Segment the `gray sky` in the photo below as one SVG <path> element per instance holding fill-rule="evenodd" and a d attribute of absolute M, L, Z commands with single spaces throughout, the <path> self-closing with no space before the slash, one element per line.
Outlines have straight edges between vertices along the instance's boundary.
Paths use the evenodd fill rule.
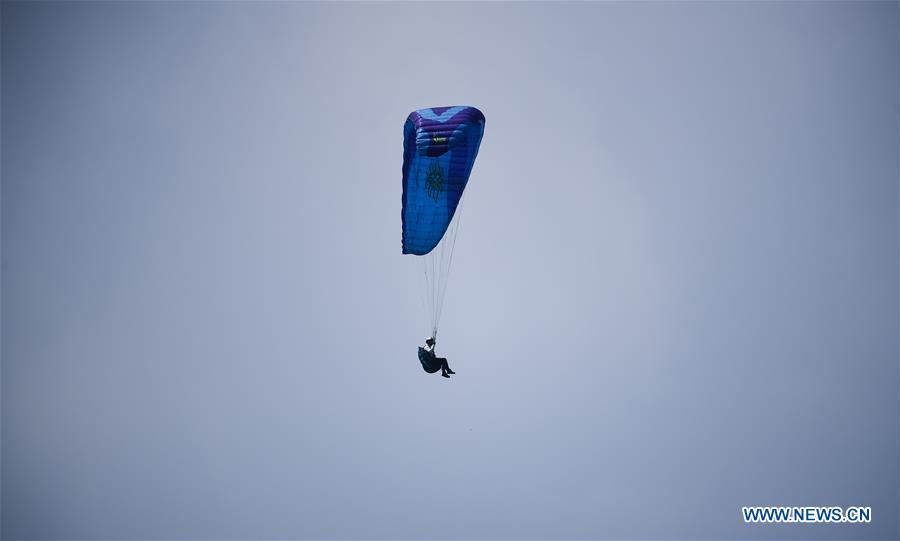
<path fill-rule="evenodd" d="M 2 3 L 2 533 L 4 538 L 575 538 L 886 539 L 898 537 L 898 245 L 898 4 L 894 2 L 598 3 L 594 4 Z M 442 320 L 440 350 L 458 373 L 451 381 L 421 371 L 415 349 L 426 333 L 418 260 L 400 254 L 400 175 L 403 121 L 414 108 L 459 104 L 478 106 L 488 122 L 469 188 Z M 744 505 L 862 505 L 874 508 L 870 525 L 747 526 L 739 513 Z"/>

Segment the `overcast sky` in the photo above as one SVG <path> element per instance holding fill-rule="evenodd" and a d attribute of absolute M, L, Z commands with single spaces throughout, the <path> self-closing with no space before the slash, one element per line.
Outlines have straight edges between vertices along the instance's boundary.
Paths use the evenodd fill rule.
<path fill-rule="evenodd" d="M 898 297 L 898 4 L 894 2 L 821 2 L 490 4 L 3 2 L 2 11 L 2 535 L 15 539 L 546 538 L 896 539 L 898 535 Z M 450 380 L 422 372 L 415 350 L 427 333 L 419 260 L 400 254 L 402 123 L 414 108 L 476 105 L 488 119 L 481 149 L 471 177 L 443 314 L 439 349 L 458 373 Z M 869 525 L 745 526 L 739 509 L 747 505 L 871 505 Z"/>

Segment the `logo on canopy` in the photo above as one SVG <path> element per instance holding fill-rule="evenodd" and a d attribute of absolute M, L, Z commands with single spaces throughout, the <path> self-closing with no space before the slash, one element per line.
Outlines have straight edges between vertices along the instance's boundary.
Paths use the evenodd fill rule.
<path fill-rule="evenodd" d="M 426 192 L 428 196 L 436 202 L 437 202 L 440 195 L 444 190 L 445 178 L 443 171 L 438 162 L 434 159 L 429 167 L 426 176 Z"/>

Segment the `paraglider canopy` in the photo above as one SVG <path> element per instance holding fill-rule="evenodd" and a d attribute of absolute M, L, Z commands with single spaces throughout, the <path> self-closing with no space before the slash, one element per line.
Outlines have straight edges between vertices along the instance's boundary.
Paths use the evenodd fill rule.
<path fill-rule="evenodd" d="M 457 106 L 422 109 L 410 114 L 404 126 L 404 142 L 402 219 L 403 227 L 403 254 L 425 255 L 430 252 L 442 239 L 462 197 L 478 151 L 484 128 L 485 117 L 477 108 Z"/>

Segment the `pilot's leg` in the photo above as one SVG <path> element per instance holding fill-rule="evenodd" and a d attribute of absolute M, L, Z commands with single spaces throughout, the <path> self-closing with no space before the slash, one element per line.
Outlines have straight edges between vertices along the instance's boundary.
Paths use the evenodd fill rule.
<path fill-rule="evenodd" d="M 441 363 L 442 374 L 454 374 L 455 372 L 451 370 L 449 366 L 446 358 L 438 358 L 438 359 Z"/>

